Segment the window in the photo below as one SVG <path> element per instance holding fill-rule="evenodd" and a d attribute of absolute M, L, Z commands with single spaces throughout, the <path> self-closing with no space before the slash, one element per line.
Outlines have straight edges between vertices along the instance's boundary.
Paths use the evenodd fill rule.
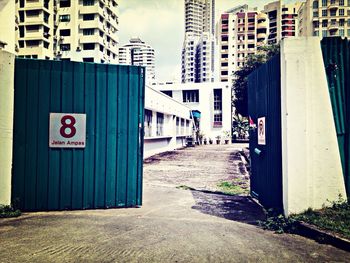
<path fill-rule="evenodd" d="M 95 14 L 84 14 L 83 17 L 84 22 L 85 21 L 94 20 L 95 18 Z"/>
<path fill-rule="evenodd" d="M 63 29 L 61 30 L 60 31 L 60 36 L 70 36 L 70 31 L 71 33 L 70 29 Z"/>
<path fill-rule="evenodd" d="M 327 37 L 327 30 L 322 30 L 322 37 Z"/>
<path fill-rule="evenodd" d="M 330 16 L 336 16 L 336 11 L 337 10 L 334 9 L 330 10 Z"/>
<path fill-rule="evenodd" d="M 159 136 L 163 136 L 163 130 L 164 118 L 164 114 L 160 113 L 157 112 L 157 128 L 156 135 Z"/>
<path fill-rule="evenodd" d="M 345 31 L 344 33 L 344 29 L 339 29 L 339 36 L 344 37 Z"/>
<path fill-rule="evenodd" d="M 325 17 L 327 16 L 327 10 L 322 10 L 322 16 Z"/>
<path fill-rule="evenodd" d="M 180 133 L 180 121 L 179 117 L 176 117 L 176 135 L 179 135 Z"/>
<path fill-rule="evenodd" d="M 181 118 L 181 135 L 184 135 L 185 133 L 185 120 Z"/>
<path fill-rule="evenodd" d="M 319 31 L 314 31 L 314 35 L 313 33 L 314 36 L 319 36 Z"/>
<path fill-rule="evenodd" d="M 63 51 L 69 51 L 71 47 L 70 48 L 70 44 L 61 44 L 60 46 L 60 50 Z"/>
<path fill-rule="evenodd" d="M 71 5 L 71 1 L 69 0 L 61 0 L 60 2 L 60 6 L 61 8 L 70 7 Z"/>
<path fill-rule="evenodd" d="M 93 0 L 84 0 L 83 2 L 83 6 L 93 6 L 95 3 L 95 1 Z"/>
<path fill-rule="evenodd" d="M 94 50 L 95 48 L 95 43 L 85 43 L 87 44 L 83 44 L 83 49 L 86 50 Z"/>
<path fill-rule="evenodd" d="M 319 16 L 319 12 L 318 11 L 314 11 L 313 13 L 313 17 L 318 17 Z"/>
<path fill-rule="evenodd" d="M 83 29 L 83 35 L 94 35 L 94 33 L 95 29 L 91 28 L 87 29 Z"/>
<path fill-rule="evenodd" d="M 318 8 L 319 4 L 318 6 L 318 0 L 317 0 L 313 2 L 313 7 L 314 9 Z"/>
<path fill-rule="evenodd" d="M 161 92 L 170 97 L 172 97 L 172 91 L 161 91 Z"/>
<path fill-rule="evenodd" d="M 222 109 L 222 89 L 214 89 L 214 111 L 221 111 Z"/>
<path fill-rule="evenodd" d="M 339 0 L 339 4 L 340 6 L 344 6 L 345 5 L 344 2 L 346 1 L 342 0 Z"/>
<path fill-rule="evenodd" d="M 145 135 L 143 136 L 147 137 L 151 137 L 152 135 L 152 111 L 145 109 L 145 113 L 144 128 Z"/>
<path fill-rule="evenodd" d="M 45 42 L 44 42 L 43 46 L 45 47 L 43 48 L 49 49 L 49 43 Z"/>
<path fill-rule="evenodd" d="M 339 16 L 344 16 L 344 9 L 339 9 Z"/>
<path fill-rule="evenodd" d="M 198 103 L 199 101 L 199 90 L 184 90 L 182 91 L 183 95 L 183 102 L 189 102 L 194 103 L 194 102 Z"/>
<path fill-rule="evenodd" d="M 60 15 L 59 20 L 62 22 L 69 22 L 70 20 L 70 15 L 68 14 L 66 15 Z"/>
<path fill-rule="evenodd" d="M 322 20 L 322 27 L 327 27 L 328 25 L 328 20 Z"/>
<path fill-rule="evenodd" d="M 83 58 L 83 62 L 94 62 L 94 58 L 90 57 L 88 58 Z"/>
<path fill-rule="evenodd" d="M 339 22 L 339 26 L 342 26 L 343 27 L 345 23 L 345 20 L 344 19 L 340 19 Z"/>
<path fill-rule="evenodd" d="M 327 0 L 322 0 L 322 6 L 325 7 L 327 6 Z"/>

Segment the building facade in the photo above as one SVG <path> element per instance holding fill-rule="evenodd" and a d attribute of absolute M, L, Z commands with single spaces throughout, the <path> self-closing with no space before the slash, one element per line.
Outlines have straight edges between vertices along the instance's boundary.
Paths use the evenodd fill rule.
<path fill-rule="evenodd" d="M 17 10 L 19 21 L 19 33 L 17 34 L 18 50 L 18 56 L 29 58 L 52 59 L 104 63 L 118 63 L 118 39 L 117 35 L 118 27 L 118 4 L 116 0 L 57 0 L 53 1 L 47 0 L 19 0 L 17 4 Z"/>
<path fill-rule="evenodd" d="M 183 83 L 192 82 L 200 83 L 201 82 L 214 82 L 214 63 L 215 44 L 214 40 L 215 26 L 215 0 L 184 0 L 185 6 L 185 33 L 182 51 L 182 74 L 181 78 Z"/>
<path fill-rule="evenodd" d="M 298 34 L 298 11 L 302 4 L 301 2 L 297 2 L 289 4 L 281 4 L 281 1 L 275 1 L 277 2 L 272 2 L 264 6 L 263 12 L 267 15 L 268 23 L 268 44 L 278 44 L 281 39 L 288 37 L 297 36 Z"/>
<path fill-rule="evenodd" d="M 149 83 L 155 80 L 155 52 L 153 48 L 149 45 L 144 42 L 139 38 L 131 38 L 128 44 L 126 44 L 119 48 L 119 64 L 143 66 L 146 67 L 146 82 Z"/>
<path fill-rule="evenodd" d="M 301 7 L 299 10 L 299 36 L 310 36 L 331 37 L 333 36 L 350 37 L 350 0 L 307 0 Z"/>
<path fill-rule="evenodd" d="M 215 82 L 213 83 L 196 83 L 174 84 L 154 85 L 153 88 L 164 93 L 180 103 L 182 103 L 188 107 L 193 111 L 197 111 L 200 115 L 199 130 L 207 140 L 211 139 L 214 141 L 217 136 L 223 137 L 227 134 L 231 134 L 231 122 L 232 118 L 231 97 L 231 86 L 223 82 Z"/>
<path fill-rule="evenodd" d="M 193 124 L 190 112 L 190 108 L 168 96 L 146 85 L 145 94 L 145 109 L 144 132 L 145 130 L 144 139 L 144 158 L 147 158 L 151 156 L 162 152 L 171 151 L 186 146 L 186 137 L 191 136 L 192 134 Z"/>
<path fill-rule="evenodd" d="M 232 82 L 234 78 L 233 76 L 234 72 L 244 65 L 247 57 L 251 54 L 255 54 L 260 46 L 266 45 L 267 29 L 266 15 L 258 12 L 256 8 L 252 9 L 249 9 L 248 5 L 242 5 L 229 10 L 221 15 L 217 28 L 217 38 L 219 50 L 220 61 L 219 68 L 220 82 Z"/>

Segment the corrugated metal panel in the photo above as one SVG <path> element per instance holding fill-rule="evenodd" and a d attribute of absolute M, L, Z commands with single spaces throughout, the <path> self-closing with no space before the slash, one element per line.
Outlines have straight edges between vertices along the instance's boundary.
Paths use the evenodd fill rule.
<path fill-rule="evenodd" d="M 330 38 L 324 38 L 321 43 L 325 67 L 327 75 L 328 83 L 334 118 L 338 139 L 339 148 L 341 157 L 346 188 L 348 197 L 350 197 L 350 78 L 349 80 L 350 72 L 350 41 L 346 39 L 342 39 L 339 37 L 334 37 Z"/>
<path fill-rule="evenodd" d="M 29 211 L 121 207 L 142 205 L 142 176 L 143 142 L 144 94 L 144 69 L 139 67 L 68 62 L 16 59 L 15 72 L 15 108 L 14 131 L 13 175 L 12 196 L 13 200 L 19 199 L 21 209 Z M 87 113 L 86 134 L 86 149 L 59 149 L 49 148 L 49 112 L 64 113 Z"/>
<path fill-rule="evenodd" d="M 278 210 L 283 210 L 282 200 L 282 155 L 281 120 L 281 97 L 280 74 L 280 57 L 278 54 L 268 62 L 260 67 L 251 74 L 248 79 L 248 108 L 249 114 L 256 125 L 259 117 L 266 117 L 266 145 L 258 145 L 258 140 L 257 129 L 250 131 L 251 177 L 251 187 L 252 195 L 258 198 L 263 205 L 268 208 L 274 208 Z"/>

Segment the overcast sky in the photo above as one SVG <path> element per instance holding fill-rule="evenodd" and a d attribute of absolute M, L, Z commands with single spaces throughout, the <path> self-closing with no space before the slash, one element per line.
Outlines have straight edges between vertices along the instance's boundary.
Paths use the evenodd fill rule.
<path fill-rule="evenodd" d="M 184 0 L 120 0 L 119 39 L 121 45 L 126 44 L 131 37 L 139 37 L 144 41 L 155 49 L 156 63 L 156 77 L 159 81 L 180 80 L 181 56 L 181 51 L 184 35 Z M 234 0 L 216 0 L 216 18 L 221 12 L 238 5 L 247 3 L 251 7 L 257 7 L 262 10 L 263 5 L 271 1 L 265 0 L 248 1 Z"/>

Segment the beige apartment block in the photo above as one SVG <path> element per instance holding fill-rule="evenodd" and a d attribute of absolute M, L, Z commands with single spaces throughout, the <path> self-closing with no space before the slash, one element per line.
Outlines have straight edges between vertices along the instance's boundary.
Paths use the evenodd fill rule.
<path fill-rule="evenodd" d="M 234 78 L 233 73 L 243 66 L 244 66 L 247 58 L 250 54 L 256 54 L 259 48 L 260 47 L 266 44 L 267 36 L 267 16 L 264 14 L 257 11 L 257 8 L 249 9 L 248 5 L 242 5 L 229 10 L 221 15 L 217 28 L 218 32 L 217 36 L 219 49 L 220 63 L 219 67 L 220 69 L 220 81 L 225 82 L 232 82 Z"/>
<path fill-rule="evenodd" d="M 350 35 L 350 0 L 308 0 L 299 8 L 299 36 L 311 36 L 330 37 L 334 36 L 349 37 Z"/>
<path fill-rule="evenodd" d="M 19 49 L 18 53 L 19 57 L 80 61 L 102 63 L 117 63 L 118 47 L 118 39 L 117 35 L 118 29 L 118 4 L 116 0 L 18 0 L 17 9 L 19 21 L 18 45 Z"/>
<path fill-rule="evenodd" d="M 20 57 L 46 59 L 53 59 L 54 57 L 53 53 L 54 39 L 54 1 L 44 0 L 19 0 L 16 4 L 17 15 L 18 19 L 18 27 L 16 39 L 18 47 L 17 51 L 18 51 L 17 55 Z"/>
<path fill-rule="evenodd" d="M 275 44 L 279 43 L 281 39 L 288 37 L 298 36 L 298 11 L 302 4 L 301 2 L 297 2 L 289 4 L 281 4 L 281 1 L 275 1 L 277 2 L 272 2 L 264 6 L 263 12 L 267 15 L 269 31 L 268 32 L 268 44 Z"/>

